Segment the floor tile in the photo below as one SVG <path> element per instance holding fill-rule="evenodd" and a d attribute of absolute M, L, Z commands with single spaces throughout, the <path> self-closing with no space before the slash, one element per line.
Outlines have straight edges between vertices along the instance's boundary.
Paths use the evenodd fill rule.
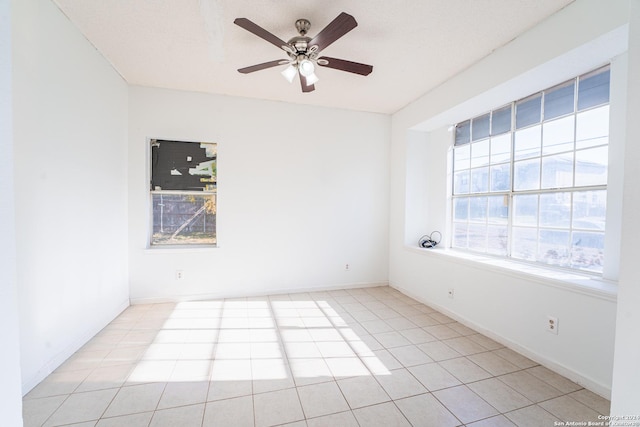
<path fill-rule="evenodd" d="M 358 422 L 360 427 L 388 427 L 392 426 L 397 427 L 401 427 L 405 426 L 410 427 L 411 425 L 397 407 L 393 403 L 389 402 L 352 410 Z"/>
<path fill-rule="evenodd" d="M 467 357 L 469 359 L 482 368 L 494 376 L 502 375 L 520 370 L 520 368 L 503 358 L 491 352 L 483 352 L 485 353 L 474 354 Z"/>
<path fill-rule="evenodd" d="M 306 418 L 310 418 L 342 412 L 348 410 L 349 406 L 337 384 L 332 381 L 329 382 L 299 387 L 297 389 L 298 394 L 302 408 Z"/>
<path fill-rule="evenodd" d="M 477 343 L 490 350 L 496 350 L 504 347 L 505 346 L 489 338 L 485 335 L 479 334 L 467 327 L 474 333 L 466 336 L 471 340 Z M 449 325 L 454 329 L 454 326 Z M 457 330 L 460 332 L 460 330 L 456 329 Z"/>
<path fill-rule="evenodd" d="M 250 380 L 238 381 L 214 380 L 209 383 L 207 401 L 214 401 L 250 395 L 252 394 L 252 381 Z"/>
<path fill-rule="evenodd" d="M 408 369 L 416 379 L 417 378 L 429 391 L 434 391 L 459 385 L 462 383 L 445 369 L 437 363 L 431 363 L 412 367 Z"/>
<path fill-rule="evenodd" d="M 576 391 L 582 389 L 581 386 L 554 372 L 542 366 L 539 366 L 527 369 L 526 371 L 564 393 L 568 393 Z"/>
<path fill-rule="evenodd" d="M 135 413 L 155 410 L 166 385 L 165 383 L 150 383 L 147 384 L 127 386 L 120 389 L 103 415 L 106 417 L 131 414 Z"/>
<path fill-rule="evenodd" d="M 116 388 L 82 393 L 76 393 L 68 397 L 46 422 L 44 426 L 54 425 L 67 424 L 100 419 L 103 414 L 118 391 Z"/>
<path fill-rule="evenodd" d="M 532 402 L 511 388 L 495 378 L 491 378 L 485 380 L 474 382 L 466 385 L 473 391 L 495 408 L 502 413 L 517 409 L 534 404 Z"/>
<path fill-rule="evenodd" d="M 418 315 L 410 317 L 410 320 L 415 324 L 420 327 L 422 327 L 435 326 L 440 324 L 437 320 L 433 318 L 427 314 L 423 313 Z"/>
<path fill-rule="evenodd" d="M 438 339 L 433 336 L 421 328 L 410 328 L 412 329 L 407 329 L 400 331 L 401 335 L 402 335 L 413 344 L 420 344 L 428 342 L 436 341 Z"/>
<path fill-rule="evenodd" d="M 412 322 L 408 319 L 404 317 L 397 317 L 386 320 L 387 324 L 397 331 L 401 331 L 409 329 L 413 329 L 419 326 Z"/>
<path fill-rule="evenodd" d="M 540 406 L 550 413 L 563 420 L 572 420 L 584 422 L 595 422 L 602 421 L 598 419 L 599 414 L 597 412 L 572 398 L 568 396 L 563 396 L 539 403 Z"/>
<path fill-rule="evenodd" d="M 320 383 L 335 379 L 328 366 L 323 358 L 301 358 L 299 359 L 290 359 L 290 368 L 294 382 L 298 386 Z"/>
<path fill-rule="evenodd" d="M 462 336 L 460 334 L 446 325 L 436 325 L 432 326 L 424 327 L 424 330 L 432 335 L 438 339 L 442 340 L 445 339 L 449 339 Z"/>
<path fill-rule="evenodd" d="M 198 426 L 202 424 L 205 408 L 205 404 L 200 404 L 196 405 L 193 405 L 155 411 L 149 427 L 164 427 L 187 426 Z"/>
<path fill-rule="evenodd" d="M 268 426 L 303 420 L 304 416 L 298 395 L 295 389 L 287 389 L 278 391 L 254 395 L 255 422 L 257 427 Z"/>
<path fill-rule="evenodd" d="M 474 335 L 483 336 L 479 334 L 474 330 L 458 322 L 454 322 L 456 323 L 450 323 L 446 325 L 460 334 L 460 335 L 465 336 L 470 336 Z"/>
<path fill-rule="evenodd" d="M 423 364 L 433 362 L 433 360 L 423 352 L 415 345 L 406 346 L 390 348 L 389 351 L 404 367 L 409 367 Z"/>
<path fill-rule="evenodd" d="M 467 358 L 463 357 L 447 360 L 439 362 L 437 362 L 459 380 L 464 383 L 476 381 L 492 377 L 492 375 L 477 365 Z"/>
<path fill-rule="evenodd" d="M 515 427 L 516 425 L 503 415 L 493 417 L 489 418 L 469 424 L 467 424 L 467 427 Z"/>
<path fill-rule="evenodd" d="M 393 332 L 388 332 L 373 334 L 373 337 L 379 342 L 387 349 L 394 347 L 406 346 L 412 344 L 398 332 L 392 331 Z"/>
<path fill-rule="evenodd" d="M 22 409 L 24 427 L 38 427 L 42 425 L 56 410 L 63 403 L 67 397 L 66 395 L 57 396 L 35 399 L 27 399 L 23 400 Z"/>
<path fill-rule="evenodd" d="M 561 420 L 554 416 L 536 404 L 532 406 L 527 407 L 504 414 L 506 417 L 519 427 L 530 427 L 551 426 L 558 425 L 560 424 L 555 424 Z"/>
<path fill-rule="evenodd" d="M 478 353 L 486 352 L 488 349 L 475 342 L 471 340 L 467 337 L 455 337 L 457 338 L 448 339 L 443 342 L 455 350 L 459 353 L 466 356 Z"/>
<path fill-rule="evenodd" d="M 328 415 L 316 418 L 306 419 L 308 427 L 359 427 L 358 423 L 355 417 L 351 411 L 348 411 L 340 413 Z"/>
<path fill-rule="evenodd" d="M 135 367 L 137 365 L 130 363 L 129 364 L 101 367 L 96 369 L 90 374 L 86 378 L 77 388 L 75 392 L 80 392 L 89 391 L 112 388 L 117 388 L 123 385 Z"/>
<path fill-rule="evenodd" d="M 501 348 L 503 349 L 493 350 L 493 353 L 507 360 L 522 369 L 526 369 L 538 365 L 537 363 L 518 353 L 508 348 Z"/>
<path fill-rule="evenodd" d="M 394 402 L 413 426 L 426 426 L 451 427 L 460 425 L 458 419 L 450 412 L 436 399 L 430 394 L 424 394 L 416 396 L 397 400 Z"/>
<path fill-rule="evenodd" d="M 569 394 L 569 396 L 578 401 L 602 415 L 606 415 L 610 414 L 610 401 L 588 390 L 584 389 Z"/>
<path fill-rule="evenodd" d="M 403 366 L 389 351 L 389 350 L 384 349 L 373 351 L 373 356 L 379 360 L 388 370 L 392 370 L 402 368 Z"/>
<path fill-rule="evenodd" d="M 339 380 L 338 384 L 351 409 L 357 408 L 385 402 L 390 400 L 389 396 L 379 384 L 373 376 L 362 376 Z"/>
<path fill-rule="evenodd" d="M 60 372 L 54 372 L 48 376 L 28 393 L 25 397 L 27 399 L 49 397 L 60 395 L 66 395 L 71 393 L 78 388 L 85 379 L 93 371 L 90 369 L 84 369 L 80 370 L 71 370 Z"/>
<path fill-rule="evenodd" d="M 244 396 L 235 398 L 206 403 L 202 425 L 202 427 L 232 426 L 237 427 L 254 427 L 254 408 L 252 396 Z"/>
<path fill-rule="evenodd" d="M 441 341 L 435 341 L 417 345 L 421 350 L 435 361 L 440 361 L 459 357 L 462 355 Z"/>
<path fill-rule="evenodd" d="M 436 398 L 464 424 L 490 417 L 499 414 L 496 410 L 466 386 L 462 385 L 438 391 L 433 393 Z"/>
<path fill-rule="evenodd" d="M 398 399 L 424 393 L 428 390 L 407 370 L 405 369 L 399 369 L 390 372 L 390 375 L 378 375 L 375 377 L 386 392 L 392 399 Z"/>
<path fill-rule="evenodd" d="M 560 396 L 563 393 L 558 390 L 528 373 L 523 371 L 519 371 L 501 376 L 497 378 L 533 402 L 539 402 Z"/>
<path fill-rule="evenodd" d="M 129 427 L 148 427 L 154 413 L 152 412 L 146 412 L 142 413 L 100 419 L 95 426 L 98 427 L 120 427 L 124 426 Z"/>
<path fill-rule="evenodd" d="M 379 319 L 375 319 L 377 320 L 362 321 L 361 324 L 367 331 L 370 334 L 374 334 L 393 331 L 394 330 L 386 321 Z"/>
<path fill-rule="evenodd" d="M 355 376 L 370 375 L 370 371 L 360 358 L 356 357 L 351 357 L 349 358 L 328 358 L 324 359 L 331 373 L 335 379 L 347 378 Z"/>
<path fill-rule="evenodd" d="M 164 409 L 196 404 L 206 402 L 209 385 L 208 381 L 201 381 L 197 382 L 173 382 L 167 383 L 157 407 L 159 409 Z"/>

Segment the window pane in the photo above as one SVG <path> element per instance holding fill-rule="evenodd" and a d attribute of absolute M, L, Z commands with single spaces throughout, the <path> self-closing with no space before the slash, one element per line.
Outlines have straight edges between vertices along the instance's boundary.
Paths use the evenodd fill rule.
<path fill-rule="evenodd" d="M 455 145 L 461 145 L 466 144 L 470 142 L 470 120 L 460 123 L 456 124 L 455 135 Z"/>
<path fill-rule="evenodd" d="M 502 165 L 491 166 L 490 171 L 491 178 L 490 187 L 490 192 L 499 191 L 508 191 L 511 185 L 510 168 L 510 164 L 500 164 Z"/>
<path fill-rule="evenodd" d="M 537 247 L 537 228 L 528 228 L 514 227 L 512 231 L 512 252 L 511 250 L 512 257 L 519 259 L 532 261 L 536 259 Z"/>
<path fill-rule="evenodd" d="M 508 219 L 508 196 L 504 196 L 492 196 L 488 197 L 488 222 L 495 224 L 506 224 Z"/>
<path fill-rule="evenodd" d="M 468 248 L 471 249 L 484 252 L 486 251 L 487 241 L 487 229 L 486 225 L 480 224 L 469 224 L 468 231 Z"/>
<path fill-rule="evenodd" d="M 602 147 L 576 151 L 576 165 L 575 186 L 602 185 L 606 185 L 607 181 L 608 155 L 608 146 Z"/>
<path fill-rule="evenodd" d="M 469 171 L 467 170 L 465 171 L 455 172 L 454 175 L 454 189 L 453 187 L 454 194 L 465 194 L 469 193 Z"/>
<path fill-rule="evenodd" d="M 606 207 L 606 190 L 597 191 L 575 192 L 573 196 L 573 215 L 572 228 L 575 229 L 605 231 Z"/>
<path fill-rule="evenodd" d="M 497 163 L 506 162 L 510 160 L 511 152 L 511 133 L 503 135 L 492 137 L 490 142 L 491 148 L 491 163 Z"/>
<path fill-rule="evenodd" d="M 607 67 L 607 69 L 597 74 L 579 78 L 578 89 L 578 110 L 580 111 L 587 108 L 609 102 L 609 93 L 610 71 Z"/>
<path fill-rule="evenodd" d="M 521 159 L 539 156 L 541 148 L 541 126 L 539 125 L 515 132 L 514 151 L 514 159 Z"/>
<path fill-rule="evenodd" d="M 544 123 L 542 132 L 543 136 L 543 154 L 551 154 L 573 150 L 574 146 L 574 116 L 572 115 L 564 118 Z"/>
<path fill-rule="evenodd" d="M 484 168 L 472 169 L 471 172 L 471 193 L 483 193 L 488 192 L 489 184 L 489 168 L 485 167 Z"/>
<path fill-rule="evenodd" d="M 489 137 L 490 119 L 490 114 L 488 113 L 472 120 L 472 140 L 474 141 L 485 138 Z"/>
<path fill-rule="evenodd" d="M 492 115 L 491 128 L 492 126 L 491 133 L 492 135 L 496 135 L 511 131 L 512 109 L 511 104 L 509 106 L 493 111 Z"/>
<path fill-rule="evenodd" d="M 514 162 L 514 190 L 517 191 L 539 189 L 540 183 L 540 159 L 534 159 L 532 160 Z"/>
<path fill-rule="evenodd" d="M 576 141 L 576 148 L 578 149 L 591 147 L 608 143 L 609 125 L 609 105 L 577 114 Z"/>
<path fill-rule="evenodd" d="M 471 167 L 483 166 L 489 164 L 489 140 L 475 142 L 470 144 L 471 148 Z"/>
<path fill-rule="evenodd" d="M 548 193 L 540 195 L 540 220 L 539 222 L 540 226 L 560 228 L 569 228 L 571 212 L 571 193 L 565 192 L 560 193 Z"/>
<path fill-rule="evenodd" d="M 513 221 L 514 225 L 528 225 L 535 226 L 537 225 L 538 211 L 538 195 L 515 195 L 513 198 Z"/>
<path fill-rule="evenodd" d="M 542 188 L 547 189 L 573 187 L 573 152 L 566 153 L 542 158 Z"/>
<path fill-rule="evenodd" d="M 538 94 L 533 97 L 520 101 L 516 105 L 516 129 L 519 129 L 523 127 L 541 122 L 541 94 Z"/>
<path fill-rule="evenodd" d="M 538 261 L 553 265 L 566 266 L 569 264 L 570 256 L 568 248 L 569 238 L 569 231 L 553 230 L 540 230 L 539 237 L 539 246 Z"/>
<path fill-rule="evenodd" d="M 604 257 L 604 232 L 574 232 L 572 236 L 572 244 L 571 267 L 583 269 L 595 272 L 602 272 Z"/>
<path fill-rule="evenodd" d="M 216 186 L 217 143 L 203 143 L 161 140 L 151 140 L 151 190 L 177 190 L 194 191 L 213 190 Z"/>
<path fill-rule="evenodd" d="M 151 245 L 204 244 L 212 245 L 216 243 L 216 194 L 205 193 L 203 194 L 152 194 L 153 218 L 153 232 Z"/>
<path fill-rule="evenodd" d="M 463 146 L 454 148 L 454 171 L 460 171 L 458 170 L 468 169 L 470 166 L 470 145 Z"/>
<path fill-rule="evenodd" d="M 454 207 L 454 219 L 457 221 L 465 221 L 468 219 L 469 199 L 466 197 L 462 198 L 455 198 L 453 203 Z"/>
<path fill-rule="evenodd" d="M 485 222 L 487 217 L 487 197 L 482 196 L 480 197 L 471 197 L 469 207 L 470 215 L 469 213 L 470 221 L 475 222 Z"/>
<path fill-rule="evenodd" d="M 508 240 L 507 227 L 505 226 L 491 226 L 491 225 L 487 227 L 487 252 L 491 254 L 504 256 L 507 255 Z"/>
<path fill-rule="evenodd" d="M 547 120 L 574 112 L 574 102 L 575 82 L 573 79 L 571 82 L 551 89 L 544 92 L 544 119 Z"/>
<path fill-rule="evenodd" d="M 452 247 L 463 248 L 467 248 L 467 231 L 468 225 L 465 223 L 453 223 L 453 232 Z"/>

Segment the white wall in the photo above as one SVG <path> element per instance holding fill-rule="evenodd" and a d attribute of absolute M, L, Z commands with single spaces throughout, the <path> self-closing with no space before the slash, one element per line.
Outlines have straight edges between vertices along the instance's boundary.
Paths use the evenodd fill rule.
<path fill-rule="evenodd" d="M 21 360 L 23 393 L 28 391 L 128 305 L 127 268 L 127 155 L 126 144 L 127 114 L 127 86 L 106 60 L 86 40 L 50 0 L 21 0 L 13 2 L 13 91 L 17 256 L 17 275 L 20 321 Z"/>
<path fill-rule="evenodd" d="M 133 302 L 170 299 L 251 295 L 341 286 L 386 283 L 388 275 L 388 154 L 390 117 L 384 115 L 202 94 L 136 87 L 132 87 L 129 96 L 129 254 L 131 297 Z M 218 247 L 213 249 L 147 249 L 149 214 L 149 197 L 147 161 L 149 138 L 218 142 L 218 202 L 217 225 Z M 183 269 L 184 278 L 176 281 L 174 272 Z"/>
<path fill-rule="evenodd" d="M 12 92 L 11 29 L 11 6 L 9 0 L 0 0 L 0 196 L 0 275 L 0 340 L 2 347 L 0 355 L 0 418 L 3 424 L 14 426 L 22 425 L 22 413 L 19 346 L 19 334 L 16 281 L 16 251 L 13 174 Z"/>
<path fill-rule="evenodd" d="M 628 1 L 601 2 L 596 0 L 579 0 L 426 95 L 393 116 L 392 121 L 390 220 L 390 284 L 421 300 L 445 310 L 455 317 L 539 361 L 604 396 L 609 396 L 611 392 L 616 306 L 616 295 L 606 286 L 592 290 L 499 267 L 450 256 L 437 251 L 417 250 L 415 242 L 420 234 L 439 228 L 447 237 L 447 188 L 446 163 L 451 139 L 447 126 L 568 79 L 612 60 L 627 50 Z M 557 336 L 545 332 L 548 314 L 559 317 L 560 332 Z M 623 136 L 612 131 L 611 142 L 618 149 L 624 145 Z M 621 200 L 621 188 L 610 188 L 610 193 Z M 624 106 L 615 105 L 612 92 L 612 111 L 624 112 Z M 612 70 L 612 78 L 621 80 L 626 73 Z M 623 174 L 620 166 L 612 165 L 613 174 Z M 455 287 L 455 299 L 449 299 L 446 292 Z M 616 80 L 611 86 L 624 87 L 626 82 Z M 416 155 L 422 158 L 422 164 L 414 159 Z M 421 179 L 425 181 L 417 186 L 414 181 Z"/>
<path fill-rule="evenodd" d="M 626 116 L 626 141 L 624 167 L 624 191 L 622 225 L 624 231 L 621 242 L 621 258 L 618 306 L 616 329 L 612 406 L 611 413 L 618 415 L 636 415 L 640 413 L 640 395 L 638 384 L 640 384 L 640 341 L 638 337 L 638 327 L 640 323 L 640 294 L 638 261 L 640 257 L 640 225 L 638 221 L 638 212 L 640 208 L 640 173 L 638 169 L 640 162 L 640 128 L 637 121 L 640 116 L 640 54 L 640 1 L 632 0 L 629 14 L 630 24 L 629 34 L 628 73 Z"/>

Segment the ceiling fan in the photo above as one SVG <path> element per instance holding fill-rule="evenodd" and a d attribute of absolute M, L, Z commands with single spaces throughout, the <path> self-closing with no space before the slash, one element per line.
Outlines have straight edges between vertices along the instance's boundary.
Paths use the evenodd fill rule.
<path fill-rule="evenodd" d="M 275 60 L 239 69 L 240 73 L 246 74 L 281 65 L 289 65 L 281 74 L 291 83 L 298 74 L 301 84 L 302 92 L 312 92 L 315 88 L 314 84 L 319 80 L 315 73 L 316 65 L 366 76 L 372 72 L 373 66 L 325 56 L 319 57 L 320 52 L 341 37 L 356 27 L 357 23 L 353 16 L 343 12 L 331 22 L 313 38 L 306 35 L 310 27 L 310 22 L 306 19 L 299 19 L 294 23 L 299 34 L 286 42 L 246 18 L 238 18 L 234 20 L 235 24 L 274 45 L 287 53 L 290 59 Z"/>

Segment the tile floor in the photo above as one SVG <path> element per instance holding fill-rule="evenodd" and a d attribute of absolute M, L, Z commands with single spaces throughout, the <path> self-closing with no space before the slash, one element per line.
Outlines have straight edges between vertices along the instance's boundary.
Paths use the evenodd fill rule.
<path fill-rule="evenodd" d="M 352 426 L 553 426 L 555 421 L 597 421 L 598 414 L 608 414 L 610 402 L 440 313 L 388 287 L 369 288 L 220 300 L 131 306 L 33 390 L 24 397 L 24 426 L 80 426 L 84 427 L 235 426 L 347 427 Z"/>

